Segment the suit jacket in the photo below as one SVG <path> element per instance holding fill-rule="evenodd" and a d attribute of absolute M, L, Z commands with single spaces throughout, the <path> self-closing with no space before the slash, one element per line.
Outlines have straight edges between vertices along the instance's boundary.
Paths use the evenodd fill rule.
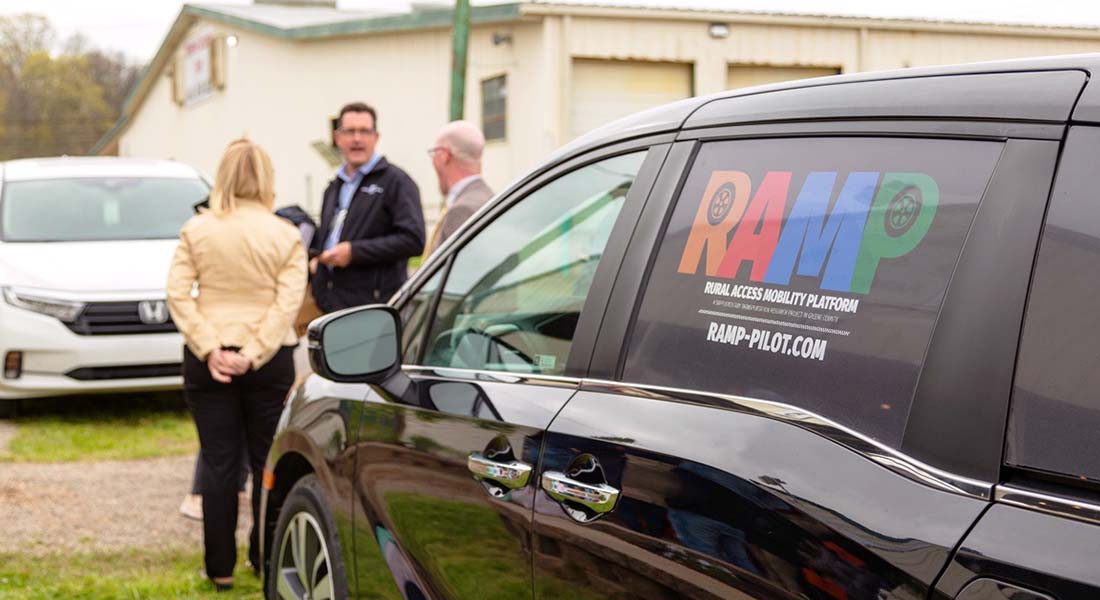
<path fill-rule="evenodd" d="M 493 192 L 482 178 L 478 178 L 465 187 L 455 199 L 451 207 L 447 209 L 441 222 L 439 234 L 434 241 L 434 245 L 429 251 L 434 251 L 479 209 L 493 196 Z"/>
<path fill-rule="evenodd" d="M 386 302 L 407 279 L 407 260 L 423 253 L 425 241 L 425 226 L 418 188 L 408 175 L 382 158 L 371 172 L 365 174 L 349 205 L 339 239 L 350 243 L 352 254 L 348 267 L 330 269 L 324 265 L 319 265 L 311 283 L 312 292 L 318 307 L 326 313 L 357 305 Z M 311 254 L 320 253 L 333 226 L 338 210 L 339 191 L 343 182 L 337 177 L 325 189 L 320 226 L 311 243 Z"/>

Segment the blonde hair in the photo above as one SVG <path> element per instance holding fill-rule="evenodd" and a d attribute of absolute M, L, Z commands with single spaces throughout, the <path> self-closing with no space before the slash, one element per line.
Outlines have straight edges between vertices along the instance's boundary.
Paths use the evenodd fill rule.
<path fill-rule="evenodd" d="M 260 146 L 247 139 L 238 139 L 229 144 L 219 164 L 213 188 L 210 195 L 210 209 L 216 214 L 225 214 L 235 210 L 239 200 L 257 201 L 270 210 L 274 207 L 274 176 L 272 164 L 269 156 Z"/>

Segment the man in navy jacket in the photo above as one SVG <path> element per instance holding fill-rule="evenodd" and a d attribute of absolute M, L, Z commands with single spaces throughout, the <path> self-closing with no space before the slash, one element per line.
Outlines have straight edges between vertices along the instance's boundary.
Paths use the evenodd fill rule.
<path fill-rule="evenodd" d="M 386 302 L 406 280 L 408 259 L 422 254 L 425 243 L 425 226 L 418 188 L 409 176 L 375 151 L 378 137 L 376 111 L 364 103 L 351 103 L 341 109 L 334 139 L 345 160 L 324 193 L 320 226 L 310 247 L 313 296 L 319 308 L 326 313 L 357 305 Z"/>

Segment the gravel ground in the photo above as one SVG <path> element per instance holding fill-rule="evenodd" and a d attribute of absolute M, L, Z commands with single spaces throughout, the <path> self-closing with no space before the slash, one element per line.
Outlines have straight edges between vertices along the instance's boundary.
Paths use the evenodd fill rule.
<path fill-rule="evenodd" d="M 8 445 L 15 433 L 16 429 L 14 425 L 7 421 L 0 420 L 0 457 L 5 456 L 8 452 Z"/>
<path fill-rule="evenodd" d="M 202 522 L 184 518 L 177 509 L 190 487 L 195 455 L 142 460 L 44 464 L 0 462 L 0 553 L 13 552 L 41 555 L 53 553 L 119 551 L 131 549 L 202 548 Z M 241 503 L 237 535 L 238 545 L 247 545 L 247 535 L 252 520 L 248 503 Z M 304 379 L 311 371 L 304 339 L 294 353 L 298 380 Z M 17 427 L 12 422 L 0 419 L 0 457 L 4 456 Z"/>
<path fill-rule="evenodd" d="M 179 504 L 189 489 L 195 456 L 190 455 L 146 460 L 48 464 L 0 463 L 0 553 L 15 552 L 39 555 L 54 553 L 117 551 L 131 549 L 191 548 L 202 551 L 202 528 L 200 522 L 184 518 L 178 511 Z M 248 506 L 243 504 L 238 523 L 238 542 L 246 544 L 251 518 Z M 14 427 L 0 420 L 0 454 Z"/>

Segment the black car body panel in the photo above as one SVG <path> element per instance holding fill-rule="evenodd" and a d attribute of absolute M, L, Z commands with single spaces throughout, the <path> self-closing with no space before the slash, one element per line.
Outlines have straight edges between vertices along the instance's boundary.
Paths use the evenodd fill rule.
<path fill-rule="evenodd" d="M 980 578 L 1017 586 L 1041 597 L 1058 598 L 1095 598 L 1100 592 L 1100 573 L 1095 560 L 1097 544 L 1100 540 L 1100 525 L 1084 523 L 1031 510 L 996 504 L 988 510 L 964 542 L 938 585 L 938 591 L 950 597 L 960 592 L 969 582 Z M 1019 596 L 1006 594 L 1002 597 L 1015 598 Z M 986 598 L 996 599 L 995 595 Z"/>
<path fill-rule="evenodd" d="M 355 454 L 355 490 L 356 572 L 361 597 L 400 590 L 405 597 L 450 598 L 516 597 L 530 582 L 530 521 L 535 489 L 530 485 L 514 490 L 487 480 L 473 478 L 467 462 L 476 454 L 500 462 L 517 462 L 531 466 L 538 464 L 543 431 L 576 390 L 569 381 L 518 380 L 485 374 L 438 370 L 413 373 L 418 395 L 417 405 L 394 401 L 383 390 L 372 390 L 362 409 L 359 432 L 352 446 Z M 470 576 L 480 571 L 492 571 L 492 578 Z"/>
<path fill-rule="evenodd" d="M 269 539 L 283 499 L 298 478 L 315 472 L 329 501 L 355 598 L 787 598 L 1040 600 L 1100 597 L 1100 470 L 1088 425 L 1100 410 L 1074 386 L 1100 324 L 1088 307 L 1100 270 L 1095 270 L 1100 224 L 1065 222 L 1094 217 L 1091 166 L 1100 154 L 1100 102 L 1100 56 L 1089 55 L 859 74 L 725 92 L 640 113 L 581 137 L 491 201 L 413 275 L 389 304 L 415 325 L 403 368 L 383 382 L 337 384 L 313 375 L 287 404 L 269 460 L 263 512 L 266 558 L 279 541 Z M 697 316 L 704 281 L 720 297 L 724 283 L 759 285 L 753 257 L 715 275 L 706 240 L 695 263 L 679 258 L 690 221 L 722 225 L 737 201 L 702 184 L 740 169 L 746 181 L 830 182 L 816 230 L 796 245 L 797 273 L 770 285 L 801 293 L 823 284 L 835 252 L 836 231 L 867 232 L 851 210 L 896 239 L 938 220 L 929 251 L 874 256 L 886 266 L 877 288 L 834 293 L 833 302 L 861 301 L 860 308 L 826 321 L 795 320 L 777 306 L 726 317 L 828 338 L 830 354 L 800 354 L 781 345 L 752 355 Z M 485 233 L 572 175 L 605 171 L 621 157 L 639 168 L 624 185 L 542 225 L 560 236 L 511 241 Z M 499 239 L 504 260 L 483 279 L 497 287 L 458 297 L 447 283 L 461 280 L 479 239 Z M 878 203 L 888 174 L 916 181 L 932 172 L 943 190 L 910 184 L 885 204 L 831 212 L 845 194 Z M 793 186 L 765 219 L 769 198 L 762 198 L 750 238 L 789 221 L 801 192 Z M 616 208 L 600 239 L 583 234 L 589 214 L 612 203 Z M 460 337 L 474 330 L 489 341 L 472 353 Z M 1066 350 L 1042 334 L 1048 329 L 1067 339 Z M 1078 290 L 1065 301 L 1050 286 Z M 545 305 L 557 293 L 573 303 Z M 1075 360 L 1047 365 L 1068 352 Z"/>
<path fill-rule="evenodd" d="M 353 549 L 352 496 L 351 477 L 354 470 L 354 456 L 349 450 L 349 442 L 355 439 L 366 391 L 362 385 L 336 383 L 317 377 L 310 377 L 290 395 L 280 420 L 279 431 L 270 451 L 267 469 L 282 485 L 274 489 L 264 488 L 262 492 L 260 537 L 264 560 L 269 561 L 277 549 L 272 538 L 278 517 L 278 511 L 295 481 L 311 473 L 316 474 L 325 493 L 331 502 L 330 507 L 342 548 Z"/>
<path fill-rule="evenodd" d="M 813 432 L 760 415 L 688 402 L 675 393 L 619 389 L 614 394 L 583 391 L 567 406 L 548 432 L 542 470 L 559 470 L 577 453 L 591 453 L 601 462 L 610 484 L 624 491 L 615 512 L 588 527 L 572 522 L 557 505 L 541 495 L 536 503 L 536 598 L 562 597 L 552 579 L 566 572 L 573 584 L 596 597 L 697 598 L 829 598 L 923 598 L 955 546 L 986 504 L 983 500 L 937 490 L 897 474 Z"/>
<path fill-rule="evenodd" d="M 1072 119 L 1074 122 L 1095 124 L 1100 123 L 1100 87 L 1095 80 L 1090 80 L 1090 82 L 1085 88 L 1073 112 Z"/>

